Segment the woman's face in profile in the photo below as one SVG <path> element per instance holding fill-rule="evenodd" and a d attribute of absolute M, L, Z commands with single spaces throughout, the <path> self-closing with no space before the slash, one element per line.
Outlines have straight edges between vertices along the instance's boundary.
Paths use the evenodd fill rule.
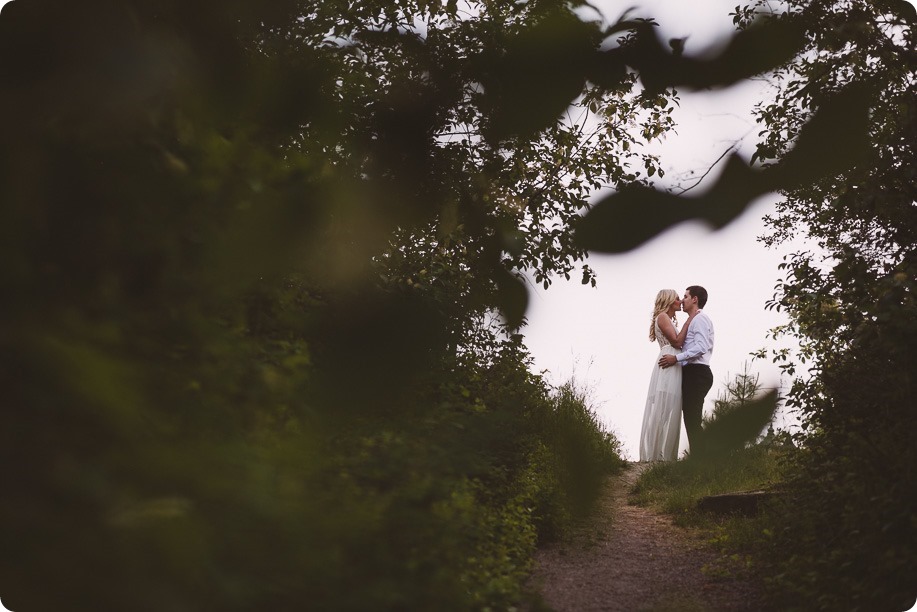
<path fill-rule="evenodd" d="M 669 314 L 672 315 L 681 309 L 682 300 L 676 297 L 673 303 L 669 306 L 668 311 Z"/>

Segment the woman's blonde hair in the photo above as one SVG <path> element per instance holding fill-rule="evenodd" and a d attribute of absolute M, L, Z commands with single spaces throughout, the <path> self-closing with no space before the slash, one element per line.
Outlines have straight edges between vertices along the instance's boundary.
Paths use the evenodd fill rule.
<path fill-rule="evenodd" d="M 655 325 L 656 319 L 659 314 L 667 311 L 670 305 L 674 303 L 678 298 L 678 294 L 675 290 L 669 289 L 663 289 L 658 292 L 656 297 L 651 320 L 649 337 L 651 341 L 656 341 Z M 673 324 L 677 324 L 675 317 L 672 317 Z"/>

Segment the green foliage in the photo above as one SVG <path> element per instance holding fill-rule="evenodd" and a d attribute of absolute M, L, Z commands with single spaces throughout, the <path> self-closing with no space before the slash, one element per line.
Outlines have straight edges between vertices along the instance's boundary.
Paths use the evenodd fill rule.
<path fill-rule="evenodd" d="M 557 534 L 611 463 L 613 447 L 584 407 L 569 397 L 553 400 L 530 370 L 519 339 L 492 330 L 486 318 L 499 309 L 512 329 L 522 324 L 527 292 L 517 273 L 530 270 L 539 283 L 569 272 L 587 254 L 570 229 L 593 224 L 581 217 L 587 195 L 599 186 L 644 183 L 658 163 L 638 150 L 632 125 L 648 140 L 667 130 L 674 86 L 725 84 L 774 62 L 729 51 L 701 72 L 681 72 L 688 58 L 668 52 L 652 34 L 652 22 L 579 23 L 567 2 L 482 2 L 462 18 L 455 2 L 185 2 L 13 0 L 0 13 L 0 161 L 0 283 L 3 287 L 0 377 L 8 421 L 0 431 L 2 596 L 12 609 L 250 610 L 321 609 L 459 609 L 509 605 L 517 596 L 537 531 Z M 532 86 L 531 49 L 535 48 L 558 88 Z M 545 96 L 524 115 L 514 105 L 534 94 Z M 581 113 L 560 118 L 565 98 Z"/>
<path fill-rule="evenodd" d="M 322 408 L 328 391 L 309 392 L 326 346 L 314 340 L 305 345 L 301 329 L 302 312 L 315 317 L 329 306 L 295 278 L 280 283 L 264 282 L 233 311 L 239 322 L 225 321 L 221 341 L 230 345 L 207 355 L 213 378 L 181 369 L 190 394 L 201 399 L 197 412 L 170 430 L 124 440 L 132 424 L 118 406 L 128 392 L 85 375 L 110 376 L 117 381 L 126 366 L 99 361 L 84 350 L 53 347 L 64 358 L 88 397 L 100 397 L 91 385 L 100 384 L 113 403 L 99 418 L 121 426 L 111 450 L 97 449 L 94 461 L 75 462 L 76 445 L 88 442 L 84 437 L 59 438 L 53 449 L 71 456 L 52 476 L 66 480 L 53 525 L 56 541 L 45 546 L 63 560 L 78 551 L 82 565 L 64 581 L 47 578 L 54 557 L 36 556 L 32 547 L 49 533 L 41 498 L 15 496 L 3 516 L 28 530 L 26 534 L 6 532 L 5 543 L 16 561 L 3 574 L 14 585 L 4 600 L 32 603 L 34 609 L 52 609 L 71 597 L 150 609 L 199 602 L 234 609 L 294 606 L 303 601 L 327 609 L 405 608 L 466 609 L 509 606 L 520 600 L 537 538 L 562 535 L 599 478 L 620 462 L 617 443 L 600 429 L 590 409 L 567 390 L 554 397 L 532 373 L 520 342 L 480 330 L 477 347 L 446 360 L 397 395 L 376 379 L 353 380 L 350 384 L 373 387 L 349 398 L 377 398 L 367 410 L 339 404 L 340 415 Z M 30 488 L 11 487 L 12 495 L 54 485 L 38 482 L 40 462 L 21 472 Z M 105 521 L 93 523 L 93 503 L 105 507 Z M 593 477 L 588 481 L 567 478 L 573 468 Z M 81 542 L 87 537 L 95 544 L 89 551 Z M 49 580 L 58 588 L 43 590 Z M 208 403 L 214 415 L 206 421 Z"/>
<path fill-rule="evenodd" d="M 536 463 L 539 473 L 532 476 L 544 482 L 539 488 L 542 497 L 535 517 L 540 533 L 546 540 L 555 539 L 565 535 L 573 521 L 581 519 L 591 511 L 603 484 L 609 474 L 620 470 L 624 464 L 621 454 L 621 443 L 613 434 L 605 430 L 590 405 L 587 390 L 578 386 L 572 379 L 553 391 L 549 398 L 550 410 L 541 415 L 541 424 L 547 444 L 536 451 Z"/>
<path fill-rule="evenodd" d="M 708 425 L 719 418 L 738 409 L 754 400 L 760 391 L 760 374 L 749 372 L 749 362 L 744 362 L 742 373 L 736 374 L 732 381 L 727 381 L 724 389 L 720 393 L 714 402 L 714 408 L 710 416 L 704 415 L 703 421 L 704 425 Z"/>
<path fill-rule="evenodd" d="M 598 478 L 598 474 L 586 474 L 594 458 L 600 458 L 600 470 L 623 467 L 620 457 L 621 445 L 614 435 L 605 431 L 591 406 L 588 391 L 578 386 L 575 380 L 571 380 L 557 389 L 551 397 L 553 408 L 548 426 L 556 447 L 564 449 L 563 455 L 573 462 L 566 467 L 570 480 L 578 477 L 573 473 L 579 473 L 579 477 L 593 479 Z M 583 490 L 594 490 L 594 486 L 586 486 Z"/>
<path fill-rule="evenodd" d="M 908 2 L 790 2 L 786 18 L 802 23 L 809 41 L 806 50 L 774 75 L 779 88 L 775 101 L 761 104 L 758 117 L 764 128 L 756 157 L 765 160 L 781 157 L 793 147 L 812 111 L 856 88 L 871 92 L 867 156 L 840 174 L 790 188 L 769 222 L 768 244 L 779 244 L 800 235 L 818 244 L 818 252 L 797 252 L 785 260 L 786 277 L 778 286 L 770 307 L 786 310 L 792 322 L 781 331 L 797 338 L 802 347 L 795 357 L 783 351 L 774 358 L 795 379 L 787 403 L 800 410 L 806 430 L 798 437 L 803 448 L 794 458 L 786 504 L 780 508 L 768 556 L 769 570 L 782 608 L 835 610 L 904 609 L 915 600 L 912 576 L 917 572 L 917 457 L 910 436 L 915 429 L 913 347 L 917 337 L 915 201 L 915 110 L 913 98 L 915 10 Z"/>
<path fill-rule="evenodd" d="M 755 442 L 764 433 L 764 429 L 772 423 L 778 403 L 777 391 L 771 391 L 763 395 L 759 394 L 758 375 L 749 374 L 748 366 L 745 362 L 742 373 L 736 375 L 732 382 L 728 383 L 715 402 L 713 413 L 708 417 L 704 417 L 704 432 L 705 458 L 721 460 L 732 452 Z"/>
<path fill-rule="evenodd" d="M 394 432 L 391 418 L 369 418 L 362 437 L 341 436 L 335 441 L 345 473 L 382 495 L 391 506 L 391 522 L 382 526 L 387 544 L 377 554 L 392 555 L 377 561 L 384 566 L 400 567 L 418 553 L 435 555 L 418 559 L 445 576 L 452 576 L 465 592 L 461 596 L 426 593 L 437 586 L 424 579 L 416 585 L 429 597 L 443 597 L 429 602 L 419 596 L 402 600 L 407 605 L 436 605 L 456 608 L 507 607 L 520 600 L 537 539 L 544 540 L 564 534 L 573 518 L 585 512 L 583 504 L 596 494 L 597 483 L 622 462 L 616 441 L 600 430 L 588 406 L 574 400 L 558 401 L 528 369 L 526 356 L 516 340 L 494 342 L 491 361 L 483 365 L 463 356 L 453 367 L 452 377 L 433 376 L 436 387 L 423 387 L 419 404 L 437 403 L 438 410 L 427 412 L 417 421 L 399 422 L 402 431 Z M 573 456 L 563 440 L 602 440 L 603 442 Z M 592 475 L 595 481 L 568 480 L 568 466 L 574 465 Z M 433 503 L 433 518 L 427 515 L 426 503 Z M 360 579 L 372 583 L 370 575 Z M 364 606 L 374 601 L 363 598 Z M 425 504 L 411 512 L 417 503 Z"/>
<path fill-rule="evenodd" d="M 650 96 L 639 91 L 637 75 L 597 65 L 600 44 L 604 36 L 597 23 L 580 21 L 565 4 L 551 1 L 527 3 L 473 3 L 459 18 L 449 5 L 403 6 L 383 19 L 374 14 L 342 21 L 340 14 L 367 10 L 361 3 L 317 3 L 313 18 L 270 33 L 264 44 L 269 53 L 288 48 L 292 36 L 322 50 L 336 83 L 330 95 L 341 110 L 342 133 L 329 136 L 325 122 L 304 124 L 294 146 L 330 159 L 336 171 L 358 184 L 372 178 L 371 189 L 351 198 L 345 210 L 335 211 L 353 238 L 343 254 L 364 263 L 374 259 L 384 275 L 397 282 L 416 281 L 421 270 L 426 270 L 425 286 L 447 287 L 455 271 L 462 276 L 456 309 L 498 305 L 516 327 L 523 319 L 527 293 L 517 272 L 525 270 L 546 287 L 559 274 L 568 279 L 587 253 L 573 241 L 571 227 L 578 222 L 593 190 L 644 180 L 641 173 L 658 168 L 656 157 L 642 152 L 641 143 L 658 137 L 672 127 L 673 89 Z M 582 282 L 595 282 L 591 268 L 582 265 Z M 432 263 L 445 260 L 447 271 Z"/>

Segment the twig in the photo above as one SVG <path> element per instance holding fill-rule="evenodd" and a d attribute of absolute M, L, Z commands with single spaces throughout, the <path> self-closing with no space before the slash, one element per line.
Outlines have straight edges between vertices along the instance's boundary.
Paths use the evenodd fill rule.
<path fill-rule="evenodd" d="M 692 185 L 686 188 L 684 188 L 676 195 L 682 195 L 688 191 L 698 186 L 704 179 L 716 166 L 720 161 L 730 153 L 738 149 L 738 143 L 731 146 L 719 156 L 700 178 Z"/>

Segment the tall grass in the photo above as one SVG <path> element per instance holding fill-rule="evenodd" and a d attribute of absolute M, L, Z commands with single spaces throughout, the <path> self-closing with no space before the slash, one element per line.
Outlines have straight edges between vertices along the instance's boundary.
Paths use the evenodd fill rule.
<path fill-rule="evenodd" d="M 549 393 L 545 411 L 540 414 L 538 427 L 543 433 L 542 443 L 533 456 L 533 477 L 540 480 L 540 496 L 536 514 L 539 536 L 542 542 L 558 539 L 569 533 L 574 522 L 590 513 L 608 475 L 619 471 L 625 464 L 620 440 L 600 421 L 593 406 L 589 389 L 572 378 Z"/>
<path fill-rule="evenodd" d="M 554 391 L 550 398 L 552 410 L 547 430 L 549 437 L 553 439 L 565 461 L 564 474 L 575 506 L 586 508 L 593 500 L 606 476 L 610 473 L 621 469 L 624 465 L 621 443 L 614 434 L 606 430 L 591 405 L 588 390 L 572 379 Z"/>

